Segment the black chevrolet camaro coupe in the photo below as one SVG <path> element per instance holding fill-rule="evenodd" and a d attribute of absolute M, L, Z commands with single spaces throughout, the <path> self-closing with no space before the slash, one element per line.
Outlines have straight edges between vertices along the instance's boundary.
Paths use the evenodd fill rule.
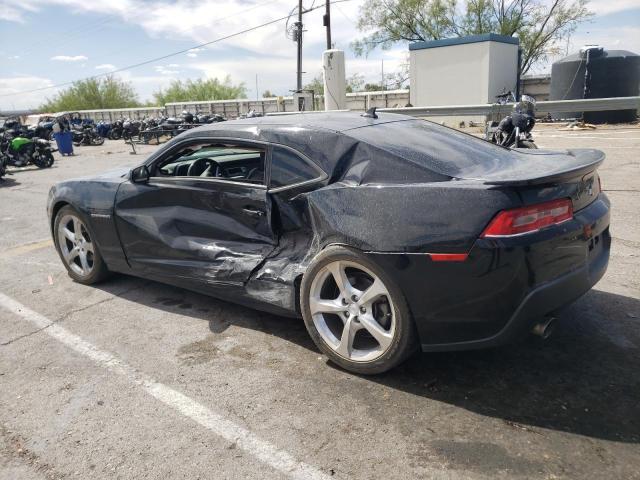
<path fill-rule="evenodd" d="M 369 116 L 339 112 L 276 116 L 219 123 L 190 130 L 170 141 L 135 169 L 59 183 L 49 191 L 48 210 L 55 245 L 71 277 L 82 284 L 100 282 L 110 272 L 121 272 L 159 281 L 283 315 L 302 316 L 313 341 L 334 363 L 357 373 L 379 373 L 394 367 L 420 346 L 424 352 L 497 346 L 534 330 L 545 333 L 551 314 L 588 291 L 605 273 L 610 250 L 609 205 L 596 171 L 605 156 L 598 150 L 543 151 L 513 151 L 424 120 L 386 113 Z"/>

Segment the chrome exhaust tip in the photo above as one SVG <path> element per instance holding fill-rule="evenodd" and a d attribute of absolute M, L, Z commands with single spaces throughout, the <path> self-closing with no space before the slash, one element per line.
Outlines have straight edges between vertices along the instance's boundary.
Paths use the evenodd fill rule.
<path fill-rule="evenodd" d="M 549 338 L 555 328 L 556 324 L 556 317 L 547 317 L 545 320 L 539 323 L 535 324 L 532 330 L 532 334 L 539 336 L 544 339 Z"/>

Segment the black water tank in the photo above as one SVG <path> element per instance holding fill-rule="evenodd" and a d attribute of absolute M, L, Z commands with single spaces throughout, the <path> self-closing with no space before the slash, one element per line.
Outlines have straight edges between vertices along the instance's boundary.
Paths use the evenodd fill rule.
<path fill-rule="evenodd" d="M 567 100 L 574 99 L 637 96 L 640 92 L 640 55 L 622 50 L 605 50 L 600 47 L 591 47 L 557 61 L 552 66 L 550 100 Z M 555 115 L 556 118 L 576 118 L 583 117 L 586 122 L 593 123 L 623 123 L 636 121 L 637 110 L 617 110 L 615 111 L 583 112 L 565 112 Z"/>

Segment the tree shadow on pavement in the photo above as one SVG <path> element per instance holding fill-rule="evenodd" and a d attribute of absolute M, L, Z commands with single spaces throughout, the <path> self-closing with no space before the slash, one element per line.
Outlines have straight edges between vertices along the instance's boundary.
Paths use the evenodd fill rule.
<path fill-rule="evenodd" d="M 544 341 L 532 336 L 518 343 L 494 349 L 460 352 L 415 354 L 407 362 L 385 374 L 360 378 L 421 397 L 447 403 L 483 415 L 501 419 L 517 428 L 529 429 L 538 427 L 620 442 L 640 443 L 640 307 L 640 301 L 629 297 L 593 290 L 558 315 L 559 321 L 553 336 Z M 149 307 L 201 319 L 208 322 L 210 331 L 215 334 L 223 333 L 230 325 L 251 329 L 273 335 L 313 351 L 318 351 L 309 336 L 301 319 L 280 317 L 174 287 L 119 275 L 118 281 L 106 282 L 98 287 L 115 295 Z"/>

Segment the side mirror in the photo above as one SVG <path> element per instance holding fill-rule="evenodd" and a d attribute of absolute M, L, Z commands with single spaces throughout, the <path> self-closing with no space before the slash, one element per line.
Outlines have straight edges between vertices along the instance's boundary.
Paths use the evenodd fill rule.
<path fill-rule="evenodd" d="M 132 183 L 146 183 L 149 181 L 150 175 L 149 169 L 146 165 L 142 165 L 131 170 L 130 175 L 130 179 Z"/>

